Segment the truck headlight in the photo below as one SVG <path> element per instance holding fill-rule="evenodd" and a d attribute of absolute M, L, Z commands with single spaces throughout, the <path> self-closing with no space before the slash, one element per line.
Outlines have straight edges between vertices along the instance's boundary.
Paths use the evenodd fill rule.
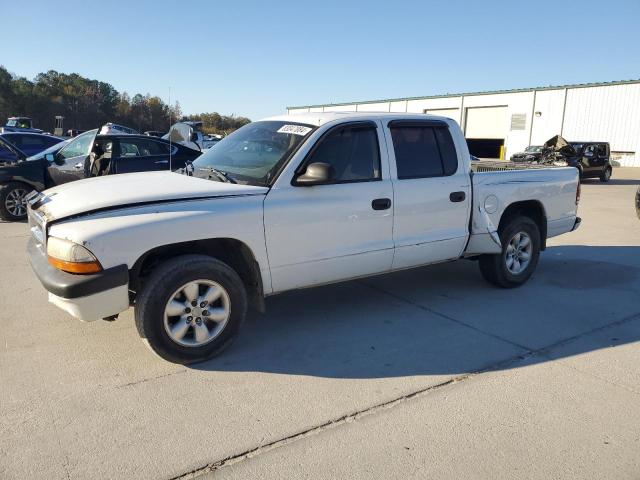
<path fill-rule="evenodd" d="M 65 239 L 54 237 L 49 237 L 47 241 L 47 255 L 49 264 L 60 270 L 71 273 L 82 274 L 96 273 L 102 271 L 102 266 L 93 254 L 83 246 Z"/>

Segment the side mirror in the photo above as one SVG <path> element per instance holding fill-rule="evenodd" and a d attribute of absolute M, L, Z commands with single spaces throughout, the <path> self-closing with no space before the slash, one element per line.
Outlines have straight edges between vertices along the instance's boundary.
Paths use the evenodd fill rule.
<path fill-rule="evenodd" d="M 334 178 L 334 171 L 332 166 L 326 163 L 316 162 L 317 163 L 312 163 L 307 166 L 305 172 L 295 179 L 295 184 L 301 186 L 307 186 L 320 185 L 328 183 Z"/>

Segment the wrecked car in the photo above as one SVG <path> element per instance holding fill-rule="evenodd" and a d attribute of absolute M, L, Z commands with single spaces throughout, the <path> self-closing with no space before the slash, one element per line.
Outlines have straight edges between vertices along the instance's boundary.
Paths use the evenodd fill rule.
<path fill-rule="evenodd" d="M 10 221 L 17 221 L 26 218 L 26 206 L 25 199 L 28 193 L 34 190 L 38 191 L 75 180 L 91 177 L 134 172 L 166 170 L 174 170 L 185 167 L 186 163 L 192 161 L 199 156 L 200 152 L 153 137 L 123 133 L 98 134 L 98 128 L 80 135 L 31 157 L 7 142 L 3 145 L 16 156 L 17 162 L 0 165 L 0 218 Z"/>
<path fill-rule="evenodd" d="M 523 152 L 518 152 L 514 154 L 509 159 L 514 162 L 528 161 L 532 161 L 539 160 L 542 153 L 543 146 L 527 146 Z"/>
<path fill-rule="evenodd" d="M 560 135 L 556 135 L 547 141 L 543 146 L 538 159 L 529 159 L 521 160 L 521 162 L 543 165 L 566 166 L 571 166 L 577 168 L 581 179 L 586 178 L 598 178 L 603 182 L 608 182 L 612 174 L 612 166 L 610 160 L 610 147 L 608 142 L 596 142 L 590 141 L 576 142 L 578 141 L 569 142 Z"/>

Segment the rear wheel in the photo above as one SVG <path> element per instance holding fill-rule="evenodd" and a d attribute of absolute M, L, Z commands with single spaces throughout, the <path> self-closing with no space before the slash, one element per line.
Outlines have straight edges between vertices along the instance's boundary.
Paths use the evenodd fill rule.
<path fill-rule="evenodd" d="M 26 197 L 32 188 L 20 182 L 11 182 L 4 185 L 0 188 L 0 218 L 9 221 L 18 221 L 26 218 L 27 210 L 27 206 Z"/>
<path fill-rule="evenodd" d="M 605 183 L 609 181 L 611 177 L 612 171 L 611 167 L 607 167 L 604 172 L 600 175 L 600 181 Z"/>
<path fill-rule="evenodd" d="M 535 222 L 527 217 L 519 216 L 513 218 L 499 233 L 502 245 L 502 252 L 498 254 L 481 256 L 479 262 L 480 270 L 486 281 L 503 288 L 513 288 L 522 285 L 530 278 L 538 263 L 541 242 L 539 229 Z"/>
<path fill-rule="evenodd" d="M 140 335 L 154 352 L 164 359 L 176 363 L 186 364 L 205 360 L 222 352 L 235 338 L 245 318 L 247 309 L 247 295 L 243 284 L 236 272 L 224 263 L 204 255 L 185 255 L 170 260 L 160 266 L 149 276 L 137 298 L 135 308 L 136 325 Z"/>

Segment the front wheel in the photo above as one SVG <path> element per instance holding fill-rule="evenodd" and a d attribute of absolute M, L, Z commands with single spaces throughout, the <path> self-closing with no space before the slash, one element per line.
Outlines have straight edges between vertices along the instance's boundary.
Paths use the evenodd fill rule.
<path fill-rule="evenodd" d="M 502 245 L 502 253 L 493 255 L 484 255 L 480 257 L 479 265 L 482 276 L 489 282 L 503 288 L 513 288 L 524 284 L 531 276 L 537 265 L 541 246 L 540 232 L 536 223 L 528 217 L 519 216 L 512 219 L 499 233 Z"/>
<path fill-rule="evenodd" d="M 9 221 L 19 221 L 26 218 L 27 210 L 27 205 L 26 198 L 28 194 L 32 189 L 23 183 L 17 182 L 11 182 L 0 187 L 0 218 Z"/>
<path fill-rule="evenodd" d="M 219 260 L 203 255 L 184 255 L 170 260 L 156 268 L 146 280 L 136 300 L 135 311 L 136 326 L 140 335 L 150 348 L 162 358 L 171 362 L 185 364 L 206 360 L 222 352 L 235 338 L 246 316 L 247 306 L 247 294 L 241 279 L 233 269 Z"/>

